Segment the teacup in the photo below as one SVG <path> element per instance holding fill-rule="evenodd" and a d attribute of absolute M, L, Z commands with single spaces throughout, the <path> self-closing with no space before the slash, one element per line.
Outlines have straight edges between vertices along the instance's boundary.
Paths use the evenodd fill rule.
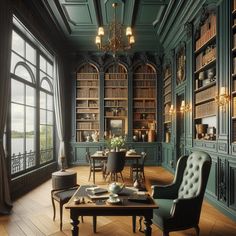
<path fill-rule="evenodd" d="M 117 201 L 118 197 L 118 194 L 113 194 L 113 193 L 109 195 L 109 199 L 112 203 L 113 202 Z"/>

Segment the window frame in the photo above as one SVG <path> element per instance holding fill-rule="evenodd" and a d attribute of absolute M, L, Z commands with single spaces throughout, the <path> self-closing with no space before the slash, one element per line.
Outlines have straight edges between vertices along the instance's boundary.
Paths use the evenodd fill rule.
<path fill-rule="evenodd" d="M 11 79 L 10 87 L 12 87 L 12 79 L 20 82 L 24 84 L 24 86 L 29 86 L 35 89 L 35 105 L 34 103 L 35 110 L 34 119 L 35 141 L 35 165 L 29 168 L 24 167 L 24 169 L 14 173 L 11 172 L 12 167 L 11 140 L 11 117 L 12 119 L 11 111 L 12 101 L 12 97 L 10 92 L 8 119 L 6 125 L 6 152 L 8 155 L 9 171 L 12 179 L 16 177 L 20 176 L 28 172 L 36 170 L 41 167 L 48 164 L 56 161 L 55 154 L 56 135 L 55 134 L 56 130 L 55 115 L 54 96 L 53 89 L 54 78 L 53 71 L 53 57 L 47 49 L 45 49 L 44 45 L 37 40 L 33 35 L 18 19 L 14 14 L 13 17 L 13 23 L 12 32 L 15 31 L 24 41 L 24 56 L 19 54 L 11 48 L 11 55 L 13 51 L 17 56 L 20 56 L 22 60 L 16 63 L 12 71 L 10 71 L 10 81 Z M 52 143 L 52 159 L 48 161 L 41 163 L 40 160 L 41 155 L 40 146 L 40 93 L 41 91 L 52 96 L 53 103 L 52 108 L 52 130 L 53 128 L 52 135 L 53 140 Z M 49 63 L 52 67 L 52 76 L 45 72 L 47 76 L 47 81 L 50 85 L 51 91 L 46 90 L 41 87 L 41 83 L 45 78 L 45 77 L 40 79 L 40 56 L 43 56 L 47 63 Z M 32 79 L 32 83 L 25 79 L 15 75 L 15 71 L 18 65 L 24 66 L 29 73 Z M 26 55 L 26 44 L 29 44 L 35 51 L 35 65 L 31 62 L 27 60 Z M 27 63 L 29 63 L 35 67 L 35 76 L 30 67 Z M 23 104 L 24 110 L 29 105 Z M 27 118 L 24 115 L 24 124 Z M 24 97 L 26 92 L 25 87 L 24 88 Z M 23 153 L 22 155 L 28 155 Z M 23 157 L 26 159 L 26 156 Z M 25 143 L 25 136 L 24 141 Z"/>

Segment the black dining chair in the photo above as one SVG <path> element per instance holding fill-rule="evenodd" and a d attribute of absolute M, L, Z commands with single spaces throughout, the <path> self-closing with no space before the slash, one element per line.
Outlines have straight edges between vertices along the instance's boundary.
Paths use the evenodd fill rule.
<path fill-rule="evenodd" d="M 93 160 L 92 160 L 89 152 L 86 152 L 86 159 L 89 164 L 89 176 L 88 181 L 90 181 L 91 175 L 94 172 L 102 172 L 103 178 L 104 180 L 105 176 L 104 161 L 96 161 L 94 165 L 93 162 Z"/>
<path fill-rule="evenodd" d="M 122 172 L 124 168 L 125 162 L 125 157 L 126 153 L 122 151 L 119 152 L 109 152 L 108 155 L 106 166 L 106 173 L 105 180 L 110 174 L 110 179 L 116 181 L 118 181 L 118 175 L 116 174 L 120 173 L 123 183 L 124 181 L 123 177 Z"/>
<path fill-rule="evenodd" d="M 135 163 L 131 164 L 130 169 L 130 178 L 134 180 L 135 180 L 136 176 L 140 176 L 143 181 L 145 181 L 144 167 L 147 155 L 145 152 L 143 152 L 141 153 L 140 164 L 139 162 L 137 166 L 137 163 Z"/>

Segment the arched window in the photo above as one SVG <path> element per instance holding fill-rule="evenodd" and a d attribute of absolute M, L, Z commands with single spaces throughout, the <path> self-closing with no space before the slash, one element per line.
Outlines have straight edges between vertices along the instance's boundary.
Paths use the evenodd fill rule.
<path fill-rule="evenodd" d="M 10 124 L 11 132 L 7 139 L 9 139 L 11 154 L 11 170 L 12 178 L 33 169 L 39 168 L 42 164 L 47 163 L 53 160 L 54 120 L 53 93 L 53 68 L 52 57 L 37 40 L 32 41 L 24 35 L 14 24 L 12 36 L 11 61 L 11 103 Z M 18 21 L 14 16 L 13 22 Z M 40 133 L 36 131 L 40 129 Z M 37 146 L 41 148 L 38 150 Z"/>

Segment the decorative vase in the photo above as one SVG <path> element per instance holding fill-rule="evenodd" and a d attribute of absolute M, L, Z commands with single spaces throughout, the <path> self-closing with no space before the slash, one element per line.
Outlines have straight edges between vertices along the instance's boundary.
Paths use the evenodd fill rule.
<path fill-rule="evenodd" d="M 119 152 L 119 147 L 115 147 L 115 151 L 118 152 Z"/>

